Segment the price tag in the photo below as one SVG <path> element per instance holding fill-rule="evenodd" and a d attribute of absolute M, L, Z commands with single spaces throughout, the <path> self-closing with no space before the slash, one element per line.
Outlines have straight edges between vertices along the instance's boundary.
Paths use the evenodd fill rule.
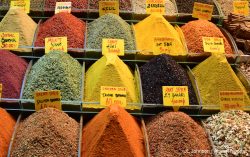
<path fill-rule="evenodd" d="M 102 39 L 102 53 L 103 55 L 108 54 L 115 54 L 119 56 L 124 56 L 124 40 L 122 39 Z"/>
<path fill-rule="evenodd" d="M 146 0 L 146 12 L 147 14 L 158 13 L 164 15 L 165 13 L 165 0 Z"/>
<path fill-rule="evenodd" d="M 62 12 L 72 13 L 71 12 L 71 7 L 72 3 L 70 2 L 56 2 L 55 10 L 55 14 Z"/>
<path fill-rule="evenodd" d="M 180 106 L 189 106 L 189 100 L 188 87 L 186 86 L 164 86 L 162 87 L 163 97 L 163 105 L 166 106 L 173 106 L 174 110 L 174 111 L 178 111 Z"/>
<path fill-rule="evenodd" d="M 0 49 L 10 49 L 8 50 L 18 49 L 19 43 L 19 33 L 7 32 L 0 32 L 0 38 L 1 36 L 0 45 Z"/>
<path fill-rule="evenodd" d="M 30 0 L 12 0 L 10 4 L 11 8 L 15 8 L 13 7 L 18 8 L 22 8 L 26 13 L 30 13 Z"/>
<path fill-rule="evenodd" d="M 175 39 L 174 38 L 164 37 L 154 37 L 154 41 L 153 54 L 157 55 L 158 54 L 166 53 L 167 54 L 171 54 L 176 53 L 175 43 Z"/>
<path fill-rule="evenodd" d="M 61 97 L 61 95 L 60 90 L 52 90 L 50 91 L 39 91 L 35 92 L 35 97 L 34 95 L 35 103 L 35 110 L 37 111 L 45 108 L 52 107 L 50 108 L 55 108 L 61 110 L 62 110 Z"/>
<path fill-rule="evenodd" d="M 117 0 L 111 0 L 109 1 L 99 1 L 99 16 L 101 16 L 108 13 L 111 13 L 119 15 L 119 1 Z"/>
<path fill-rule="evenodd" d="M 202 37 L 203 43 L 204 52 L 210 52 L 214 53 L 212 52 L 219 53 L 225 53 L 224 43 L 223 38 L 209 37 Z"/>
<path fill-rule="evenodd" d="M 100 101 L 101 105 L 107 106 L 114 105 L 114 104 L 119 105 L 123 107 L 126 107 L 126 98 L 127 100 L 126 88 L 124 87 L 117 87 L 105 86 L 101 86 Z"/>
<path fill-rule="evenodd" d="M 193 10 L 192 17 L 205 20 L 211 20 L 213 11 L 213 7 L 215 6 L 211 5 L 202 3 L 195 2 L 194 5 Z"/>
<path fill-rule="evenodd" d="M 247 16 L 249 16 L 249 2 L 247 1 L 234 1 L 233 4 L 233 9 L 235 14 L 239 14 Z"/>
<path fill-rule="evenodd" d="M 220 109 L 221 111 L 230 110 L 243 110 L 244 108 L 244 95 L 242 91 L 220 91 L 219 95 L 220 99 Z"/>
<path fill-rule="evenodd" d="M 0 98 L 2 98 L 2 84 L 0 82 Z"/>
<path fill-rule="evenodd" d="M 45 53 L 50 53 L 48 52 L 56 50 L 58 51 L 67 52 L 67 37 L 48 37 L 50 38 L 45 38 Z"/>

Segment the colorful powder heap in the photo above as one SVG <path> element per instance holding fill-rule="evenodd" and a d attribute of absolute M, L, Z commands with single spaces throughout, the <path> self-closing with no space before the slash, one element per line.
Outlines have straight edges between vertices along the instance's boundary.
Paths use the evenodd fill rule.
<path fill-rule="evenodd" d="M 246 105 L 250 103 L 249 97 L 248 96 L 246 90 L 236 75 L 224 56 L 220 55 L 213 55 L 198 65 L 192 70 L 195 76 L 198 86 L 199 91 L 200 89 L 200 93 L 202 101 L 202 105 L 205 105 L 204 108 L 208 109 L 218 109 L 220 103 L 219 92 L 222 91 L 242 91 L 244 94 L 244 100 Z M 214 105 L 218 106 L 217 108 L 209 105 Z"/>
<path fill-rule="evenodd" d="M 233 53 L 231 47 L 229 43 L 218 27 L 214 24 L 206 20 L 196 20 L 194 21 L 189 22 L 180 28 L 182 29 L 182 30 L 184 34 L 189 52 L 192 53 L 203 53 L 204 51 L 203 46 L 203 42 L 202 37 L 215 37 L 222 38 L 224 39 L 225 53 L 230 54 L 232 54 Z"/>
<path fill-rule="evenodd" d="M 179 157 L 183 156 L 188 157 L 212 157 L 212 152 L 209 141 L 204 129 L 198 124 L 190 117 L 184 113 L 180 112 L 163 112 L 151 118 L 146 121 L 146 127 L 149 141 L 149 145 L 150 151 L 152 157 Z"/>
<path fill-rule="evenodd" d="M 12 135 L 14 130 L 15 124 L 16 123 L 12 116 L 7 112 L 4 109 L 0 108 L 0 139 L 0 156 L 2 157 L 6 157 L 8 152 L 8 150 Z"/>
<path fill-rule="evenodd" d="M 119 0 L 119 9 L 122 11 L 132 11 L 132 4 L 131 0 Z M 101 0 L 89 0 L 89 8 L 92 9 L 98 9 L 99 7 L 99 1 L 103 1 Z"/>
<path fill-rule="evenodd" d="M 55 9 L 56 3 L 57 2 L 71 2 L 72 6 L 71 11 L 74 12 L 79 12 L 81 8 L 82 9 L 87 9 L 88 5 L 88 0 L 55 0 L 57 1 L 53 0 L 45 0 L 44 5 L 45 10 L 48 9 Z"/>
<path fill-rule="evenodd" d="M 84 37 L 85 27 L 85 23 L 71 14 L 63 12 L 56 14 L 52 17 L 47 20 L 39 26 L 39 29 L 37 38 L 35 44 L 35 46 L 40 47 L 44 47 L 45 43 L 45 38 L 48 37 L 62 37 L 66 36 L 68 40 L 68 48 L 83 48 L 84 46 Z"/>
<path fill-rule="evenodd" d="M 34 99 L 34 91 L 60 90 L 61 92 L 62 100 L 80 100 L 81 82 L 82 68 L 79 62 L 66 53 L 58 51 L 54 51 L 49 53 L 45 55 L 36 62 L 33 66 L 29 74 L 28 75 L 26 84 L 24 89 L 23 96 L 24 99 Z"/>
<path fill-rule="evenodd" d="M 82 157 L 101 157 L 99 156 L 106 157 L 118 156 L 125 157 L 144 157 L 145 150 L 144 149 L 143 135 L 140 127 L 134 117 L 133 117 L 122 108 L 118 105 L 112 105 L 103 110 L 98 114 L 85 126 L 83 130 Z"/>
<path fill-rule="evenodd" d="M 11 157 L 25 157 L 23 156 L 29 157 L 34 156 L 41 157 L 48 156 L 73 157 L 77 157 L 78 142 L 79 132 L 79 124 L 73 119 L 63 112 L 59 110 L 51 108 L 45 108 L 31 115 L 20 123 L 17 130 L 12 149 Z"/>
<path fill-rule="evenodd" d="M 2 93 L 2 98 L 20 98 L 20 94 L 22 85 L 22 81 L 23 81 L 26 70 L 28 65 L 26 61 L 23 59 L 8 51 L 2 50 L 0 50 L 0 82 L 2 85 L 3 92 Z"/>
<path fill-rule="evenodd" d="M 11 8 L 7 13 L 2 20 L 0 24 L 0 32 L 12 32 L 19 33 L 19 47 L 22 46 L 27 46 L 31 47 L 33 42 L 35 31 L 37 27 L 37 24 L 21 9 L 14 8 L 16 9 Z M 33 50 L 30 48 L 19 48 L 14 51 L 23 52 L 30 52 Z"/>

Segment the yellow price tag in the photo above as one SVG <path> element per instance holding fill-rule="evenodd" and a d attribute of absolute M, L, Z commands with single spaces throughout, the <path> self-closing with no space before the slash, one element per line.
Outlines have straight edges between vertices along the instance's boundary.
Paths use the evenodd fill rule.
<path fill-rule="evenodd" d="M 165 13 L 165 0 L 146 0 L 146 13 L 149 14 L 156 13 L 164 15 Z"/>
<path fill-rule="evenodd" d="M 71 4 L 72 6 L 71 2 L 56 2 L 55 10 L 55 14 L 62 12 L 72 13 L 71 12 Z"/>
<path fill-rule="evenodd" d="M 233 10 L 235 11 L 232 11 L 236 14 L 241 14 L 242 15 L 249 16 L 249 2 L 247 1 L 234 1 L 233 4 Z"/>
<path fill-rule="evenodd" d="M 164 37 L 154 37 L 154 41 L 153 54 L 156 55 L 164 53 L 169 54 L 171 54 L 176 53 L 175 42 L 176 42 L 174 38 Z"/>
<path fill-rule="evenodd" d="M 115 54 L 119 56 L 124 56 L 124 39 L 102 39 L 102 53 L 103 55 L 108 54 Z"/>
<path fill-rule="evenodd" d="M 245 105 L 244 102 L 244 95 L 242 91 L 220 91 L 219 95 L 220 97 L 220 109 L 221 111 L 230 110 L 243 110 Z"/>
<path fill-rule="evenodd" d="M 111 13 L 119 15 L 119 1 L 117 0 L 111 0 L 109 1 L 99 1 L 99 16 L 101 16 L 108 13 Z"/>
<path fill-rule="evenodd" d="M 51 51 L 56 51 L 54 50 L 58 51 L 67 52 L 67 37 L 48 37 L 50 38 L 45 38 L 45 53 L 49 53 Z"/>
<path fill-rule="evenodd" d="M 224 42 L 223 38 L 209 37 L 202 37 L 203 43 L 204 52 L 220 53 L 225 53 Z"/>
<path fill-rule="evenodd" d="M 45 108 L 52 107 L 50 108 L 55 108 L 61 110 L 62 110 L 61 97 L 61 95 L 60 90 L 52 90 L 50 91 L 39 91 L 35 92 L 35 97 L 34 95 L 35 103 L 35 110 L 37 111 Z"/>
<path fill-rule="evenodd" d="M 162 87 L 163 99 L 163 105 L 166 106 L 173 106 L 174 110 L 174 111 L 178 111 L 180 106 L 189 106 L 189 101 L 188 86 L 164 86 Z"/>
<path fill-rule="evenodd" d="M 100 101 L 101 105 L 106 106 L 115 105 L 113 104 L 119 105 L 123 107 L 126 107 L 126 98 L 127 100 L 126 88 L 124 87 L 117 87 L 105 86 L 101 86 Z"/>
<path fill-rule="evenodd" d="M 211 5 L 202 3 L 195 2 L 194 5 L 193 10 L 192 17 L 205 20 L 211 20 L 213 11 L 213 7 L 215 6 Z"/>
<path fill-rule="evenodd" d="M 11 8 L 15 8 L 13 7 L 18 8 L 22 8 L 26 13 L 30 13 L 30 0 L 12 0 L 10 4 Z"/>
<path fill-rule="evenodd" d="M 7 49 L 11 50 L 18 49 L 19 43 L 19 33 L 7 32 L 0 32 L 0 38 L 1 36 L 0 45 L 0 49 Z"/>
<path fill-rule="evenodd" d="M 0 82 L 0 98 L 2 98 L 2 84 Z"/>

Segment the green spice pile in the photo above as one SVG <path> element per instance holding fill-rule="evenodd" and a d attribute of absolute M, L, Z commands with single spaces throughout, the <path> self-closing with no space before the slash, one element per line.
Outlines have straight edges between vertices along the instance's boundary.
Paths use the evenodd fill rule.
<path fill-rule="evenodd" d="M 120 17 L 118 15 L 112 14 L 105 14 L 92 22 L 88 24 L 87 37 L 87 48 L 92 49 L 101 49 L 102 43 L 102 39 L 104 38 L 123 39 L 124 39 L 125 45 L 125 49 L 128 50 L 135 50 L 135 41 L 134 36 L 132 32 L 131 26 L 127 23 Z"/>
<path fill-rule="evenodd" d="M 80 63 L 69 55 L 69 54 L 57 51 L 49 53 L 45 55 L 36 62 L 33 66 L 28 76 L 23 95 L 23 98 L 28 99 L 33 99 L 35 91 L 54 90 L 60 90 L 61 92 L 62 100 L 80 100 L 81 83 L 81 79 L 82 69 Z"/>
<path fill-rule="evenodd" d="M 229 156 L 230 157 L 243 157 L 250 156 L 250 116 L 248 113 L 241 111 L 234 111 L 233 110 L 229 111 L 221 112 L 208 118 L 205 122 L 205 127 L 210 131 L 210 135 L 213 141 L 213 143 L 215 147 L 215 151 L 219 157 Z"/>

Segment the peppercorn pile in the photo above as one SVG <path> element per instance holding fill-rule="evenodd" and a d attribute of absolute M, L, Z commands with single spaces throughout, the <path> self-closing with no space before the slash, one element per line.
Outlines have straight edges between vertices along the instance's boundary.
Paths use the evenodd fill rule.
<path fill-rule="evenodd" d="M 44 0 L 31 0 L 30 3 L 30 11 L 32 12 L 33 11 L 42 12 L 44 9 Z"/>
<path fill-rule="evenodd" d="M 215 147 L 215 152 L 216 152 L 218 156 L 222 157 L 226 156 L 235 157 L 243 157 L 250 156 L 250 116 L 248 113 L 241 111 L 234 111 L 233 110 L 229 111 L 221 112 L 208 118 L 205 122 L 205 127 L 209 130 L 213 143 Z"/>
<path fill-rule="evenodd" d="M 212 157 L 212 152 L 209 141 L 204 129 L 198 124 L 190 117 L 184 113 L 180 112 L 163 112 L 155 116 L 149 118 L 151 119 L 146 120 L 146 126 L 149 142 L 150 153 L 152 157 L 166 157 L 171 156 L 175 157 L 179 156 L 179 157 L 183 156 L 188 157 Z"/>
<path fill-rule="evenodd" d="M 72 10 L 70 11 L 74 12 L 78 12 L 81 11 L 76 9 L 87 9 L 88 5 L 88 0 L 55 0 L 57 1 L 53 0 L 45 0 L 44 5 L 45 10 L 48 9 L 55 9 L 56 3 L 57 2 L 72 2 Z"/>
<path fill-rule="evenodd" d="M 119 0 L 119 9 L 122 11 L 132 11 L 132 4 L 131 0 Z M 92 9 L 98 9 L 99 7 L 99 1 L 102 1 L 100 0 L 89 0 L 89 8 Z"/>
<path fill-rule="evenodd" d="M 48 156 L 73 157 L 77 157 L 78 140 L 79 130 L 79 124 L 73 119 L 63 112 L 59 110 L 51 108 L 46 108 L 34 113 L 20 123 L 17 130 L 12 149 L 11 157 L 25 157 L 23 156 L 29 157 L 34 156 L 41 157 Z"/>
<path fill-rule="evenodd" d="M 248 79 L 249 81 L 250 79 L 250 63 L 245 64 L 247 63 L 241 63 L 240 66 L 239 66 L 242 71 L 246 76 Z"/>

